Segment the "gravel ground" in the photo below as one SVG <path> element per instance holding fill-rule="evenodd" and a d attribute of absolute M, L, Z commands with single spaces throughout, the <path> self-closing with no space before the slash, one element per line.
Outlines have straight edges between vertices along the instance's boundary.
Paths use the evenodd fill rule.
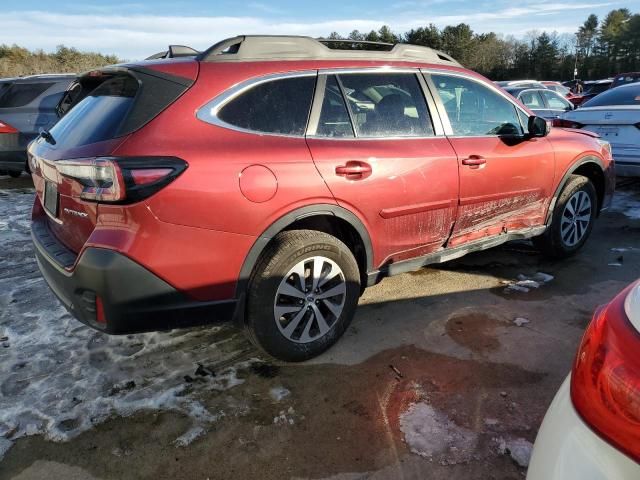
<path fill-rule="evenodd" d="M 29 238 L 29 215 L 34 193 L 27 176 L 15 180 L 0 176 L 0 411 L 0 479 L 256 478 L 407 479 L 523 479 L 532 443 L 547 406 L 570 368 L 575 349 L 594 308 L 640 276 L 640 182 L 627 181 L 620 185 L 615 207 L 600 218 L 586 247 L 572 259 L 556 262 L 542 258 L 527 242 L 517 242 L 441 265 L 385 280 L 364 293 L 355 321 L 336 347 L 314 361 L 295 365 L 279 364 L 262 356 L 232 327 L 224 325 L 189 330 L 111 338 L 82 326 L 65 312 L 39 275 Z"/>

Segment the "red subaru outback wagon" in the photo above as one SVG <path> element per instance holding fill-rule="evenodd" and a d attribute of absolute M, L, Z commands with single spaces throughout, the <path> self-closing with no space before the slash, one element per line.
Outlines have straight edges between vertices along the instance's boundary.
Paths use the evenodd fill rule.
<path fill-rule="evenodd" d="M 385 277 L 444 261 L 514 239 L 533 238 L 543 251 L 558 258 L 572 254 L 584 244 L 600 211 L 609 205 L 614 187 L 614 168 L 609 145 L 588 132 L 552 128 L 482 76 L 465 69 L 445 54 L 420 46 L 398 45 L 385 51 L 329 48 L 328 43 L 304 37 L 240 36 L 220 42 L 194 58 L 169 59 L 114 66 L 90 72 L 81 78 L 77 104 L 53 127 L 30 145 L 29 160 L 36 189 L 32 233 L 41 273 L 65 306 L 82 322 L 108 333 L 116 334 L 165 329 L 231 319 L 244 326 L 255 343 L 277 358 L 292 361 L 308 359 L 327 349 L 343 334 L 353 316 L 361 291 Z"/>

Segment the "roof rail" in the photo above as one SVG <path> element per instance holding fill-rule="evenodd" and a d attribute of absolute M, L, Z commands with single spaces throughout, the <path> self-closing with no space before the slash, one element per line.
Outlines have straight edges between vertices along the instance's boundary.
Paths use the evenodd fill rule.
<path fill-rule="evenodd" d="M 169 45 L 168 50 L 161 52 L 157 53 L 146 58 L 145 60 L 151 60 L 169 58 L 187 57 L 192 56 L 197 56 L 200 52 L 190 47 L 181 45 Z"/>
<path fill-rule="evenodd" d="M 340 44 L 367 45 L 372 45 L 379 46 L 392 47 L 396 44 L 393 43 L 374 41 L 343 39 L 330 39 L 319 37 L 315 39 L 324 44 Z"/>
<path fill-rule="evenodd" d="M 361 41 L 316 39 L 309 37 L 299 36 L 242 35 L 220 41 L 197 56 L 198 60 L 205 62 L 292 60 L 373 60 L 400 61 L 443 64 L 457 66 L 461 66 L 458 62 L 445 53 L 426 47 L 409 44 L 386 44 L 382 42 L 371 42 Z M 340 49 L 330 48 L 324 43 L 339 44 L 371 44 L 393 47 L 386 50 L 376 50 L 356 48 Z"/>

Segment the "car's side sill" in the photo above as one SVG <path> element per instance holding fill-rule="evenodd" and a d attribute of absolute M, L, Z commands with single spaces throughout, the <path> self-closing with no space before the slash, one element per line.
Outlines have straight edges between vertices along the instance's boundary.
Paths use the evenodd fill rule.
<path fill-rule="evenodd" d="M 367 287 L 372 286 L 380 282 L 383 278 L 417 270 L 427 265 L 449 261 L 463 256 L 469 253 L 492 248 L 508 241 L 520 239 L 527 239 L 543 234 L 547 226 L 540 226 L 504 233 L 472 242 L 452 248 L 443 248 L 427 255 L 394 263 L 390 263 L 383 266 L 378 270 L 367 274 Z"/>

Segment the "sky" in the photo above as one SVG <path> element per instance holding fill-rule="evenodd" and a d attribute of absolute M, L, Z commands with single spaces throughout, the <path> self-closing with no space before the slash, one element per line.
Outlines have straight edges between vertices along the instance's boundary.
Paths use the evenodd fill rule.
<path fill-rule="evenodd" d="M 128 60 L 138 60 L 165 49 L 170 44 L 188 45 L 199 50 L 204 49 L 222 39 L 241 34 L 283 34 L 325 36 L 334 30 L 346 36 L 354 28 L 366 33 L 387 23 L 397 33 L 433 23 L 440 27 L 466 22 L 478 33 L 490 31 L 520 37 L 533 30 L 556 31 L 560 33 L 574 33 L 589 14 L 594 13 L 602 18 L 613 8 L 629 8 L 633 13 L 640 12 L 640 0 L 533 0 L 479 0 L 475 1 L 453 0 L 324 0 L 311 2 L 302 0 L 265 1 L 199 0 L 118 0 L 107 2 L 92 0 L 57 0 L 53 2 L 30 0 L 0 0 L 0 7 L 4 4 L 0 18 L 0 43 L 15 44 L 29 48 L 51 51 L 61 44 L 82 50 L 113 54 Z"/>

